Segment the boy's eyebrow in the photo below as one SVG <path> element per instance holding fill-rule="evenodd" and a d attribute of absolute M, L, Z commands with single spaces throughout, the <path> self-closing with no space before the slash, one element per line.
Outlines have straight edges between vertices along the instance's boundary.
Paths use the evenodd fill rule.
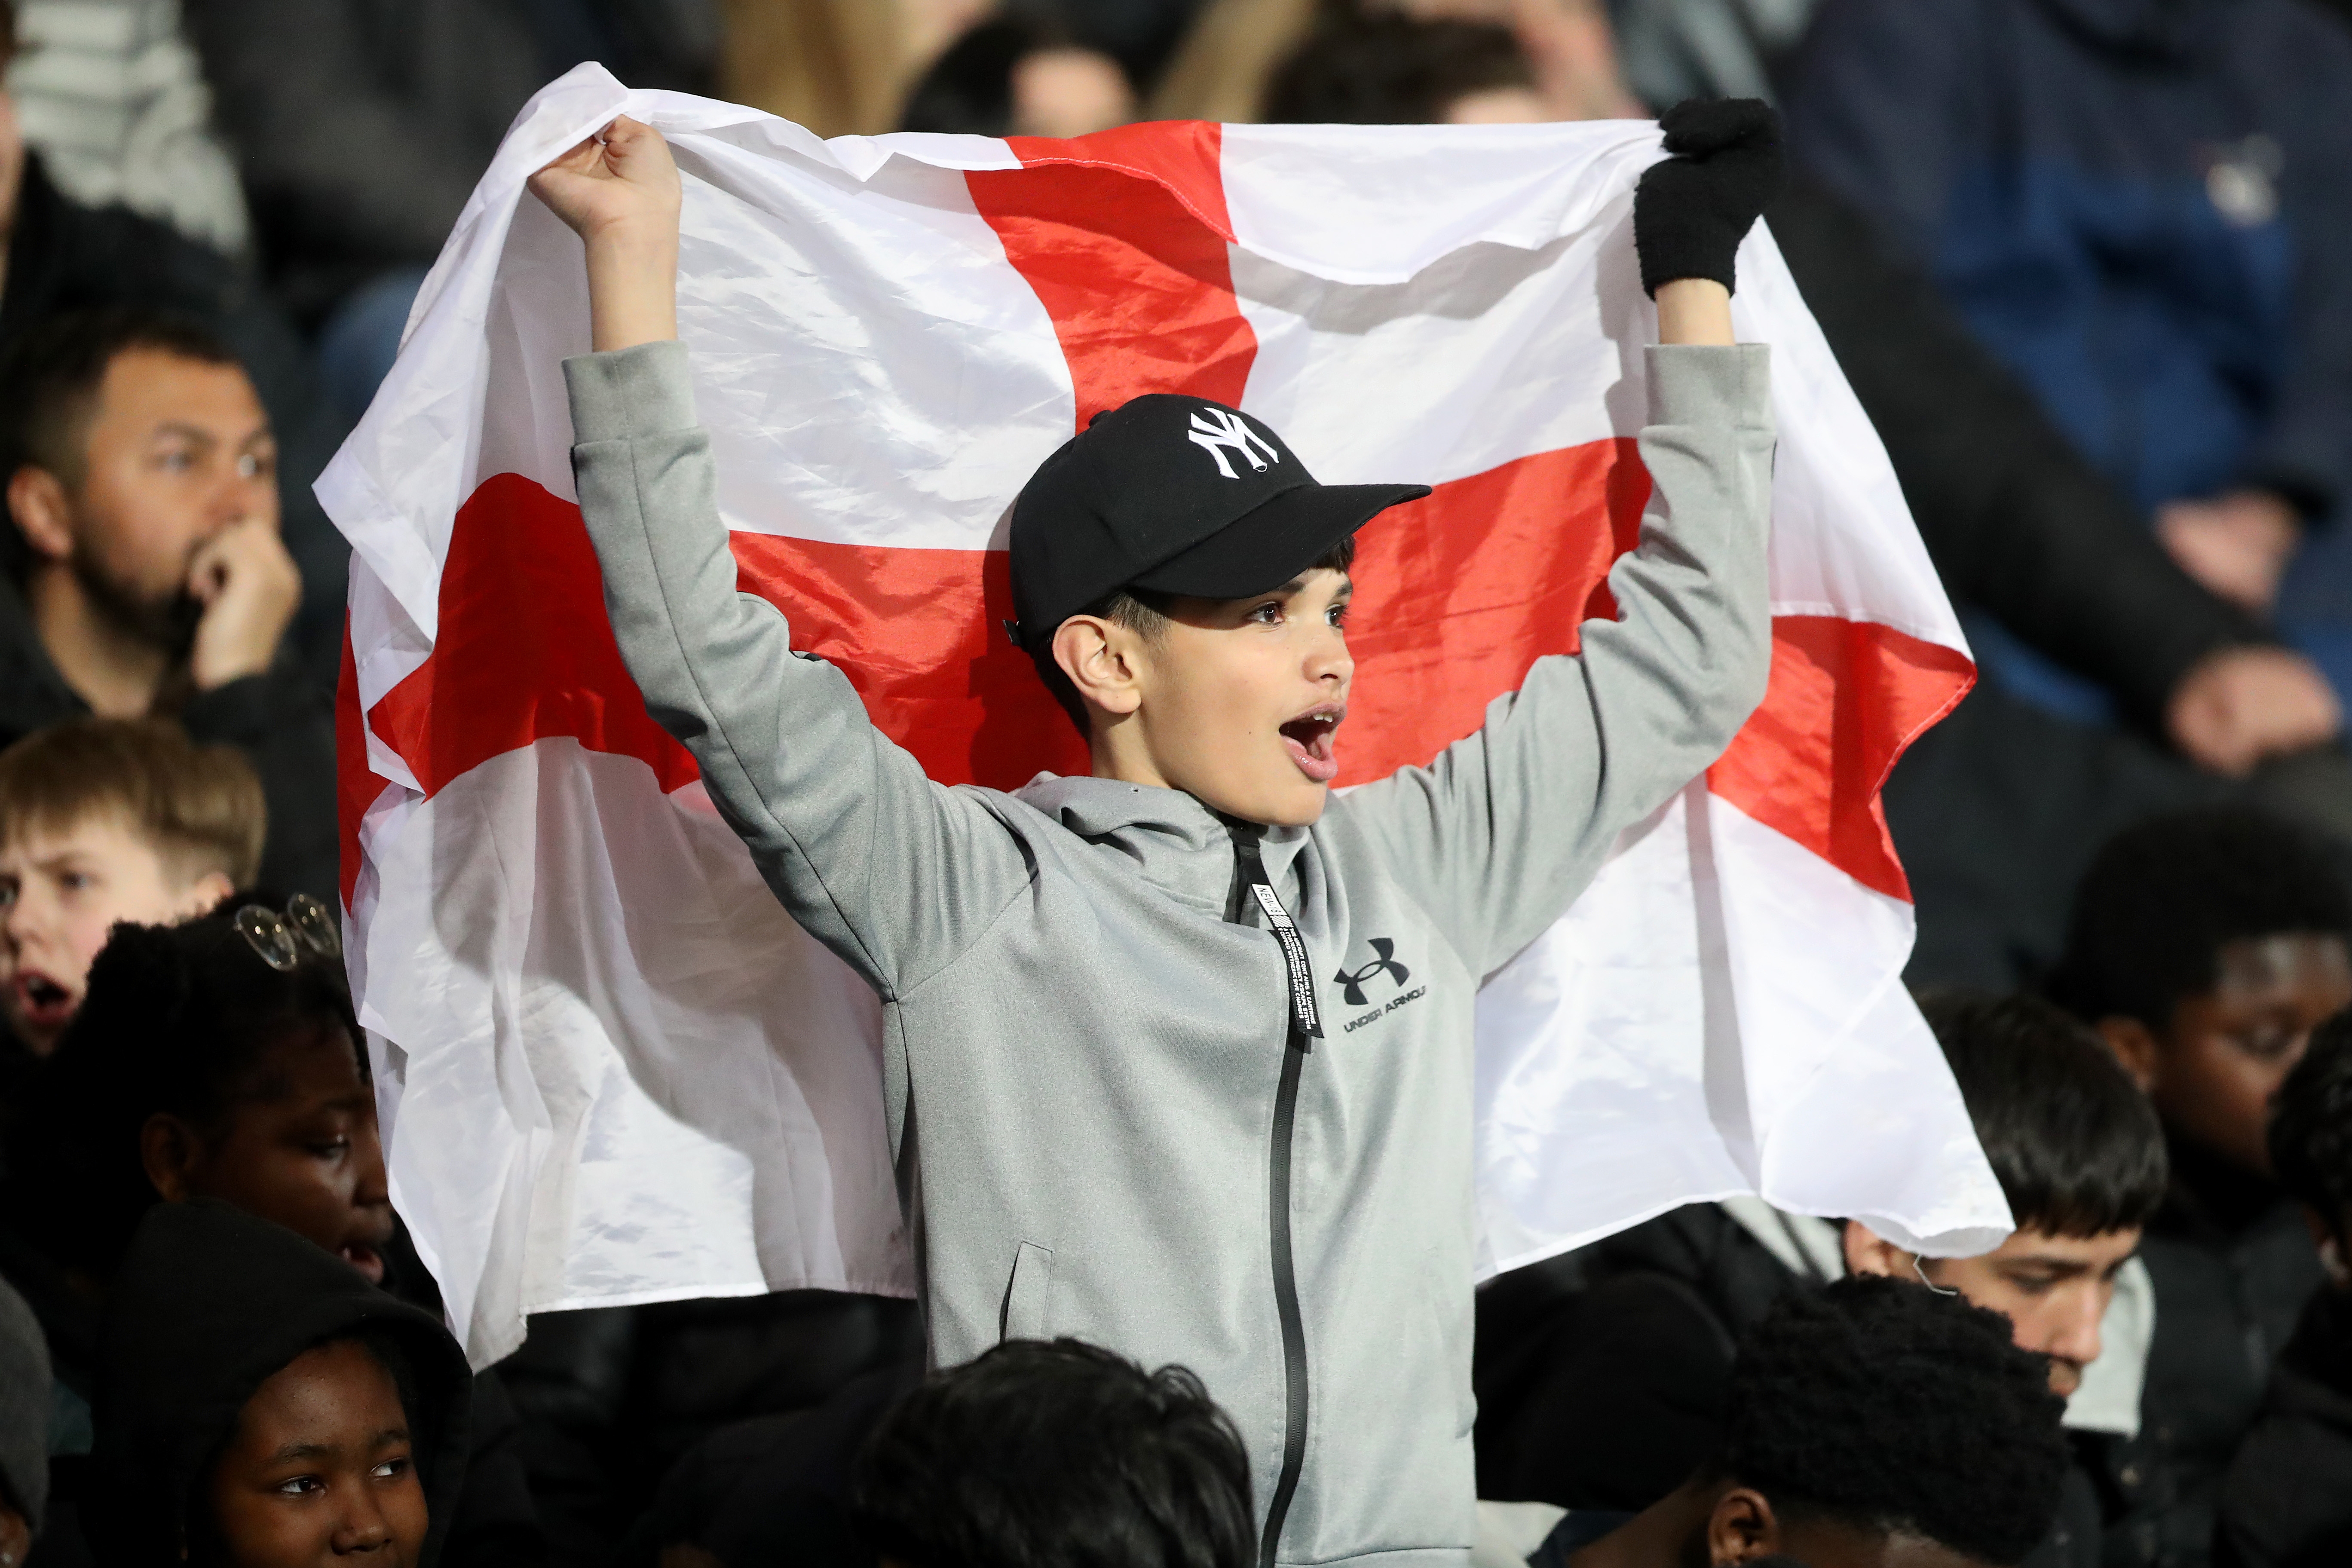
<path fill-rule="evenodd" d="M 1288 596 L 1303 592 L 1308 574 L 1302 573 L 1286 582 L 1268 590 L 1263 595 L 1247 596 L 1254 600 L 1268 596 Z M 1351 597 L 1353 591 L 1352 576 L 1342 574 L 1342 585 L 1335 593 L 1335 597 Z"/>
<path fill-rule="evenodd" d="M 2080 1274 L 2091 1272 L 2092 1265 L 2083 1260 L 2068 1257 L 2036 1254 L 2028 1254 L 2010 1260 L 2014 1264 L 2069 1274 Z"/>
<path fill-rule="evenodd" d="M 394 1426 L 381 1429 L 371 1438 L 371 1447 L 379 1448 L 391 1444 L 408 1443 L 412 1436 L 405 1426 Z"/>
<path fill-rule="evenodd" d="M 159 437 L 175 435 L 207 446 L 218 444 L 218 439 L 212 432 L 199 426 L 177 420 L 166 420 L 157 426 L 153 434 Z"/>
<path fill-rule="evenodd" d="M 331 1457 L 336 1450 L 333 1445 L 305 1442 L 294 1442 L 284 1445 L 271 1455 L 269 1462 L 273 1464 L 289 1461 L 315 1459 Z"/>

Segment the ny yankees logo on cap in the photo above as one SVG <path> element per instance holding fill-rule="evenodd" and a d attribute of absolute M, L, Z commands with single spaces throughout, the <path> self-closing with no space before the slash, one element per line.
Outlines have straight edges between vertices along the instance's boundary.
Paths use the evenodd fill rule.
<path fill-rule="evenodd" d="M 1119 589 L 1215 600 L 1263 593 L 1297 576 L 1383 508 L 1429 494 L 1428 487 L 1404 484 L 1320 485 L 1276 432 L 1232 407 L 1196 395 L 1150 392 L 1089 417 L 1084 429 L 1045 460 L 1022 490 L 1012 511 L 1009 542 L 1014 615 L 1007 634 L 1032 657 L 1045 658 L 1059 626 Z"/>
<path fill-rule="evenodd" d="M 1239 453 L 1255 471 L 1265 472 L 1271 463 L 1280 462 L 1280 455 L 1235 412 L 1220 406 L 1209 406 L 1191 414 L 1189 439 L 1211 454 L 1221 475 L 1229 480 L 1238 478 L 1224 454 L 1229 449 Z"/>

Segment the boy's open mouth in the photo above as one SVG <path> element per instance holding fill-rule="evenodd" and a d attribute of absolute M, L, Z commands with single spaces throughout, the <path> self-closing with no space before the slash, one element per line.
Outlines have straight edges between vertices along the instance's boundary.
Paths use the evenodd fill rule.
<path fill-rule="evenodd" d="M 384 1278 L 385 1268 L 382 1255 L 373 1246 L 362 1242 L 351 1242 L 339 1249 L 339 1256 L 356 1269 L 373 1284 L 382 1285 Z"/>
<path fill-rule="evenodd" d="M 1281 725 L 1278 731 L 1297 767 L 1311 780 L 1328 785 L 1338 773 L 1334 739 L 1337 727 L 1344 717 L 1345 710 L 1335 705 L 1321 705 Z"/>
<path fill-rule="evenodd" d="M 41 973 L 26 971 L 20 973 L 11 986 L 19 1015 L 27 1025 L 45 1030 L 61 1027 L 71 1018 L 76 1000 L 66 987 Z"/>

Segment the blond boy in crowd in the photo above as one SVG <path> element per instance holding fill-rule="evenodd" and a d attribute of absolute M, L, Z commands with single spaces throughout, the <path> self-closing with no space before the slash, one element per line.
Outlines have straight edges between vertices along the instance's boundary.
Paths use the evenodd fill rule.
<path fill-rule="evenodd" d="M 205 913 L 257 875 L 267 823 L 260 781 L 242 754 L 227 745 L 198 746 L 170 721 L 89 719 L 52 725 L 0 752 L 0 1020 L 34 1055 L 47 1056 L 80 1005 L 89 965 L 117 923 L 167 924 Z"/>

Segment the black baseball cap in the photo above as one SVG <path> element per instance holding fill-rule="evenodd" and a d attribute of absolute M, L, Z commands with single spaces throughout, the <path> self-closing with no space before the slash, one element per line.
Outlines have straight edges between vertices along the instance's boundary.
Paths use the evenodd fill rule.
<path fill-rule="evenodd" d="M 1046 458 L 1016 498 L 1009 531 L 1014 620 L 1005 624 L 1015 643 L 1032 654 L 1047 646 L 1062 623 L 1120 588 L 1223 600 L 1262 593 L 1288 582 L 1385 508 L 1431 494 L 1428 486 L 1405 484 L 1336 486 L 1318 484 L 1271 428 L 1239 410 L 1196 396 L 1149 393 L 1097 416 L 1087 427 Z"/>

